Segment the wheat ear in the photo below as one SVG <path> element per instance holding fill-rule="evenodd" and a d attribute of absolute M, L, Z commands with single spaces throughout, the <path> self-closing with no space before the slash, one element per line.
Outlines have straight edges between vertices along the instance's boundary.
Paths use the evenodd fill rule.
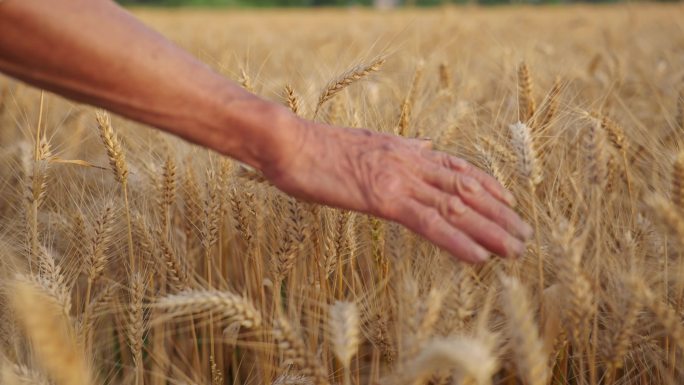
<path fill-rule="evenodd" d="M 296 94 L 294 90 L 290 84 L 286 84 L 284 88 L 285 95 L 285 99 L 289 108 L 294 114 L 299 115 L 299 99 Z"/>
<path fill-rule="evenodd" d="M 314 385 L 330 385 L 325 368 L 315 356 L 308 350 L 304 341 L 298 333 L 293 328 L 289 322 L 283 315 L 279 314 L 273 328 L 273 335 L 277 345 L 278 350 L 286 362 L 296 365 L 300 370 L 302 375 L 312 378 Z"/>
<path fill-rule="evenodd" d="M 671 177 L 671 199 L 674 206 L 678 209 L 680 213 L 684 214 L 684 151 L 682 151 L 677 155 L 673 165 Z"/>
<path fill-rule="evenodd" d="M 517 73 L 518 81 L 518 92 L 519 114 L 519 118 L 521 121 L 530 122 L 534 116 L 536 109 L 536 105 L 533 96 L 533 84 L 529 69 L 529 68 L 524 61 L 519 64 Z"/>
<path fill-rule="evenodd" d="M 584 136 L 583 146 L 584 148 L 587 180 L 590 185 L 597 186 L 602 186 L 606 180 L 607 172 L 606 166 L 605 141 L 605 133 L 602 128 L 601 121 L 597 119 L 592 119 L 592 121 L 587 127 Z"/>
<path fill-rule="evenodd" d="M 631 149 L 630 144 L 626 137 L 624 130 L 619 124 L 607 116 L 603 116 L 601 120 L 601 127 L 605 133 L 606 133 L 611 144 L 619 153 L 621 158 L 623 168 L 624 176 L 627 186 L 631 205 L 634 200 L 634 194 L 632 186 L 632 180 L 629 167 L 629 158 L 628 154 Z M 632 214 L 635 215 L 634 208 Z"/>
<path fill-rule="evenodd" d="M 589 332 L 591 319 L 595 306 L 590 282 L 582 268 L 582 256 L 584 249 L 582 242 L 573 239 L 573 229 L 565 223 L 552 231 L 553 245 L 552 253 L 558 262 L 559 268 L 558 278 L 562 287 L 569 295 L 565 296 L 568 302 L 565 307 L 572 341 L 579 348 L 583 347 L 583 343 Z"/>
<path fill-rule="evenodd" d="M 182 180 L 182 195 L 184 215 L 186 219 L 185 227 L 186 241 L 190 250 L 190 248 L 193 235 L 198 233 L 202 225 L 202 218 L 203 212 L 200 188 L 195 174 L 191 166 L 192 165 L 187 165 Z"/>
<path fill-rule="evenodd" d="M 66 280 L 60 266 L 55 259 L 54 255 L 44 247 L 40 246 L 37 257 L 39 269 L 39 274 L 30 276 L 33 283 L 38 285 L 56 301 L 61 306 L 63 314 L 67 316 L 71 313 L 72 300 L 71 293 L 67 285 Z"/>
<path fill-rule="evenodd" d="M 172 156 L 167 156 L 162 169 L 162 178 L 160 204 L 160 212 L 162 216 L 164 233 L 167 234 L 169 231 L 171 223 L 171 210 L 176 198 L 176 167 L 175 162 Z"/>
<path fill-rule="evenodd" d="M 40 252 L 40 246 L 38 222 L 38 210 L 45 200 L 47 189 L 47 173 L 52 153 L 48 142 L 40 136 L 40 132 L 36 138 L 36 147 L 33 161 L 30 166 L 30 170 L 26 168 L 26 179 L 27 194 L 26 198 L 27 210 L 27 218 L 26 227 L 28 239 L 28 243 L 30 247 L 29 266 L 32 270 L 32 260 L 37 257 Z M 42 109 L 42 95 L 41 97 L 41 111 Z M 40 131 L 40 121 L 38 127 Z"/>
<path fill-rule="evenodd" d="M 455 369 L 454 383 L 474 383 L 480 385 L 491 384 L 492 377 L 498 368 L 498 363 L 490 345 L 479 339 L 468 337 L 452 337 L 435 339 L 428 342 L 415 359 L 409 362 L 395 373 L 381 380 L 379 384 L 412 384 L 421 383 L 431 374 L 439 370 L 450 369 Z"/>
<path fill-rule="evenodd" d="M 502 277 L 503 290 L 502 306 L 508 319 L 507 324 L 507 332 L 511 340 L 511 345 L 514 355 L 514 360 L 525 384 L 532 385 L 547 385 L 549 373 L 547 365 L 547 359 L 544 349 L 544 345 L 533 317 L 534 313 L 525 289 L 516 278 Z"/>
<path fill-rule="evenodd" d="M 286 241 L 281 243 L 271 268 L 278 283 L 286 276 L 293 267 L 297 257 L 308 237 L 310 232 L 306 225 L 305 214 L 302 204 L 293 198 L 287 196 L 283 215 L 285 230 Z"/>
<path fill-rule="evenodd" d="M 541 120 L 541 124 L 539 126 L 540 130 L 544 130 L 551 126 L 551 124 L 556 116 L 558 111 L 560 96 L 562 85 L 560 78 L 556 78 L 552 87 L 550 91 L 546 97 L 543 103 L 544 108 L 543 113 Z"/>
<path fill-rule="evenodd" d="M 38 286 L 23 278 L 19 278 L 12 284 L 11 301 L 17 317 L 32 342 L 33 350 L 40 363 L 57 385 L 88 385 L 92 383 L 92 376 L 83 351 L 81 351 L 79 345 L 74 338 L 75 334 L 67 317 L 63 313 L 59 304 L 57 303 Z"/>
<path fill-rule="evenodd" d="M 102 274 L 108 260 L 108 256 L 107 251 L 109 247 L 112 224 L 114 217 L 114 208 L 108 201 L 104 207 L 101 215 L 96 221 L 94 229 L 94 233 L 91 239 L 91 245 L 89 254 L 87 259 L 88 269 L 88 278 L 86 293 L 86 305 L 89 301 L 91 291 L 97 280 Z"/>
<path fill-rule="evenodd" d="M 28 367 L 24 365 L 12 364 L 5 362 L 2 366 L 2 372 L 0 372 L 0 382 L 4 385 L 50 385 L 51 383 L 43 374 L 32 370 Z"/>
<path fill-rule="evenodd" d="M 518 160 L 518 172 L 528 190 L 529 202 L 535 233 L 535 243 L 537 258 L 538 289 L 541 294 L 544 290 L 544 261 L 541 247 L 540 230 L 539 221 L 535 199 L 537 187 L 541 182 L 543 178 L 532 133 L 530 127 L 520 121 L 508 127 L 511 133 L 511 143 Z M 542 314 L 544 308 L 542 303 Z"/>
<path fill-rule="evenodd" d="M 215 359 L 212 355 L 210 358 L 211 380 L 212 385 L 222 385 L 224 384 L 224 380 L 223 375 L 220 369 L 219 369 Z"/>
<path fill-rule="evenodd" d="M 133 357 L 133 361 L 135 366 L 136 384 L 141 385 L 143 382 L 144 371 L 142 349 L 144 341 L 145 323 L 143 309 L 143 302 L 145 290 L 145 282 L 142 274 L 138 272 L 133 272 L 130 278 L 130 299 L 128 305 L 128 316 L 126 332 L 129 346 Z"/>
<path fill-rule="evenodd" d="M 511 134 L 511 143 L 518 160 L 518 171 L 521 177 L 533 185 L 536 186 L 542 181 L 542 176 L 540 168 L 538 164 L 538 158 L 536 149 L 534 145 L 531 130 L 527 125 L 521 122 L 518 122 L 509 126 Z"/>
<path fill-rule="evenodd" d="M 112 127 L 110 117 L 106 112 L 98 111 L 96 115 L 100 136 L 104 144 L 109 160 L 111 168 L 117 181 L 122 184 L 127 184 L 128 170 L 124 152 L 119 139 Z"/>
<path fill-rule="evenodd" d="M 161 234 L 161 230 L 158 235 L 161 256 L 164 264 L 166 265 L 168 277 L 170 281 L 171 286 L 177 291 L 187 290 L 190 286 L 190 278 L 188 272 L 188 266 L 182 258 L 178 256 L 169 242 L 166 236 Z"/>
<path fill-rule="evenodd" d="M 123 191 L 128 231 L 128 245 L 129 263 L 132 269 L 135 265 L 135 261 L 133 251 L 132 228 L 131 224 L 129 200 L 128 197 L 128 170 L 124 152 L 120 142 L 112 127 L 109 115 L 103 111 L 97 111 L 96 118 L 101 138 L 105 147 L 109 160 L 111 168 L 117 181 L 121 184 Z"/>
<path fill-rule="evenodd" d="M 252 302 L 245 298 L 227 291 L 207 290 L 196 290 L 194 291 L 188 291 L 163 297 L 157 300 L 153 306 L 165 310 L 169 316 L 175 317 L 197 313 L 206 313 L 210 312 L 221 317 L 225 318 L 227 322 L 237 322 L 242 326 L 246 328 L 258 328 L 261 324 L 261 315 L 255 308 Z"/>
<path fill-rule="evenodd" d="M 684 89 L 682 89 L 679 93 L 677 103 L 676 128 L 677 127 L 680 131 L 684 131 Z"/>
<path fill-rule="evenodd" d="M 623 366 L 623 362 L 637 329 L 637 323 L 639 314 L 642 308 L 640 299 L 633 294 L 628 297 L 628 304 L 621 321 L 620 326 L 617 330 L 611 337 L 606 354 L 606 365 L 611 373 Z"/>
<path fill-rule="evenodd" d="M 451 90 L 453 79 L 452 81 L 452 76 L 447 62 L 442 62 L 439 66 L 439 79 L 440 89 L 447 92 Z"/>
<path fill-rule="evenodd" d="M 424 62 L 421 60 L 416 66 L 409 91 L 402 103 L 400 111 L 399 120 L 395 133 L 402 136 L 408 136 L 409 134 L 412 113 L 417 97 L 418 90 L 423 76 L 424 68 Z"/>
<path fill-rule="evenodd" d="M 652 195 L 646 199 L 645 203 L 651 208 L 656 217 L 670 234 L 676 240 L 680 246 L 684 246 L 684 218 L 679 214 L 678 210 L 673 203 L 659 195 Z"/>
<path fill-rule="evenodd" d="M 372 73 L 377 71 L 385 64 L 385 57 L 380 57 L 367 64 L 363 64 L 355 67 L 342 74 L 328 84 L 320 95 L 314 114 L 314 118 L 317 116 L 320 109 L 325 103 L 341 91 L 352 84 L 365 78 Z"/>
<path fill-rule="evenodd" d="M 669 303 L 658 298 L 654 292 L 640 279 L 635 279 L 631 282 L 633 292 L 654 315 L 657 320 L 663 327 L 670 336 L 672 340 L 680 349 L 684 350 L 684 322 L 678 312 Z"/>
<path fill-rule="evenodd" d="M 351 360 L 357 352 L 360 340 L 360 320 L 358 308 L 354 303 L 337 301 L 331 306 L 329 312 L 329 323 L 331 339 L 333 346 L 333 352 L 344 368 L 344 385 L 351 385 Z"/>
<path fill-rule="evenodd" d="M 254 89 L 253 88 L 251 79 L 247 72 L 244 68 L 240 68 L 240 75 L 239 82 L 242 87 L 246 90 L 252 93 L 254 93 Z"/>

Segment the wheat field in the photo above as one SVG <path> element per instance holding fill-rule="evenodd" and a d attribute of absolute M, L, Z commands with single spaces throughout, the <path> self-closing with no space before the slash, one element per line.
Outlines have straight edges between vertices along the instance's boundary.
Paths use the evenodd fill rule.
<path fill-rule="evenodd" d="M 0 381 L 1 385 L 184 384 L 372 385 L 511 384 L 684 384 L 684 120 L 684 5 L 625 4 L 608 6 L 449 8 L 380 12 L 361 9 L 308 11 L 133 10 L 140 18 L 248 90 L 286 105 L 301 116 L 341 126 L 362 127 L 411 137 L 430 138 L 438 149 L 464 157 L 493 175 L 518 197 L 517 211 L 535 227 L 535 237 L 520 260 L 493 259 L 484 265 L 464 265 L 394 223 L 288 198 L 251 169 L 182 140 L 0 77 Z"/>

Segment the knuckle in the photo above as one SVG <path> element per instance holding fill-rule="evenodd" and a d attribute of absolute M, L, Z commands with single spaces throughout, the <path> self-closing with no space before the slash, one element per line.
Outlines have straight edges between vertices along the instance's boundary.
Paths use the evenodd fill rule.
<path fill-rule="evenodd" d="M 447 165 L 451 168 L 460 172 L 468 172 L 471 170 L 471 166 L 466 160 L 456 157 L 447 155 L 446 157 L 447 161 Z"/>
<path fill-rule="evenodd" d="M 405 185 L 401 178 L 388 170 L 383 170 L 373 174 L 371 183 L 368 183 L 365 193 L 373 211 L 383 216 L 390 217 L 396 214 L 396 207 L 395 203 L 406 194 Z"/>
<path fill-rule="evenodd" d="M 493 216 L 496 221 L 501 223 L 502 222 L 510 222 L 510 217 L 508 209 L 503 205 L 501 204 L 497 204 L 493 210 Z"/>
<path fill-rule="evenodd" d="M 459 195 L 462 191 L 462 182 L 461 177 L 458 173 L 449 172 L 447 187 L 449 191 L 459 193 Z"/>
<path fill-rule="evenodd" d="M 382 151 L 389 152 L 393 152 L 395 149 L 395 147 L 393 143 L 388 141 L 384 141 L 380 146 L 380 148 Z"/>
<path fill-rule="evenodd" d="M 441 219 L 441 215 L 438 211 L 433 209 L 430 209 L 423 212 L 420 216 L 419 222 L 419 226 L 420 230 L 424 233 L 431 233 L 435 231 L 438 227 L 440 223 Z"/>
<path fill-rule="evenodd" d="M 388 196 L 394 197 L 401 194 L 403 189 L 403 185 L 402 180 L 392 173 L 388 172 L 380 172 L 376 178 L 376 182 L 378 186 L 382 186 L 383 189 Z"/>
<path fill-rule="evenodd" d="M 453 174 L 452 178 L 451 179 L 451 184 L 452 190 L 462 196 L 466 195 L 468 192 L 464 184 L 464 179 L 462 175 L 460 174 Z"/>
<path fill-rule="evenodd" d="M 437 207 L 436 207 L 441 216 L 446 217 L 448 216 L 449 212 L 450 201 L 450 197 L 448 196 L 441 196 L 437 201 Z"/>
<path fill-rule="evenodd" d="M 481 183 L 474 178 L 460 173 L 455 173 L 451 178 L 451 185 L 452 191 L 456 192 L 462 197 L 473 199 L 473 198 L 477 199 L 483 197 L 483 191 L 484 189 Z"/>
<path fill-rule="evenodd" d="M 511 247 L 510 245 L 511 243 L 507 236 L 499 236 L 494 239 L 494 247 L 496 248 L 497 252 L 501 253 L 505 255 L 509 254 Z"/>
<path fill-rule="evenodd" d="M 475 179 L 466 175 L 462 175 L 460 179 L 462 188 L 464 192 L 472 194 L 478 194 L 482 192 L 482 187 L 480 183 Z"/>
<path fill-rule="evenodd" d="M 450 218 L 458 218 L 462 217 L 467 213 L 468 209 L 467 205 L 457 196 L 452 196 L 447 199 L 447 206 L 446 215 Z"/>

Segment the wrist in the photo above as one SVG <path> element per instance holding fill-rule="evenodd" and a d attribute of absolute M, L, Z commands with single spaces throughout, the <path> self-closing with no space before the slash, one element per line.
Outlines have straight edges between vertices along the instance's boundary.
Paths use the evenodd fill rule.
<path fill-rule="evenodd" d="M 217 133 L 211 146 L 221 153 L 232 157 L 266 174 L 271 170 L 279 169 L 285 166 L 294 155 L 300 143 L 300 138 L 304 130 L 302 120 L 295 115 L 288 109 L 276 103 L 270 102 L 245 92 L 238 95 L 230 95 L 220 108 L 220 118 L 212 124 L 218 124 L 215 130 L 211 130 Z"/>
<path fill-rule="evenodd" d="M 305 119 L 299 117 L 286 108 L 277 105 L 278 111 L 273 112 L 272 134 L 269 141 L 271 145 L 265 145 L 264 158 L 262 162 L 262 167 L 258 167 L 266 177 L 272 182 L 278 185 L 279 179 L 287 175 L 295 173 L 302 167 L 307 167 L 305 163 L 309 162 L 305 158 L 311 146 L 311 138 L 317 131 L 314 123 Z"/>

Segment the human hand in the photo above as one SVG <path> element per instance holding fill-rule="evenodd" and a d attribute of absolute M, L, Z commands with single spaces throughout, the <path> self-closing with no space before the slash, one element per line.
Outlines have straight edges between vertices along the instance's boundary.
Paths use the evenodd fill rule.
<path fill-rule="evenodd" d="M 472 262 L 486 261 L 492 253 L 507 257 L 520 256 L 525 250 L 524 242 L 532 236 L 532 229 L 510 208 L 514 203 L 514 197 L 493 178 L 462 159 L 432 150 L 428 142 L 372 132 L 367 130 L 335 127 L 299 120 L 299 128 L 293 144 L 279 162 L 263 170 L 266 177 L 280 189 L 296 197 L 341 208 L 363 212 L 400 223 L 439 246 L 461 260 Z"/>

